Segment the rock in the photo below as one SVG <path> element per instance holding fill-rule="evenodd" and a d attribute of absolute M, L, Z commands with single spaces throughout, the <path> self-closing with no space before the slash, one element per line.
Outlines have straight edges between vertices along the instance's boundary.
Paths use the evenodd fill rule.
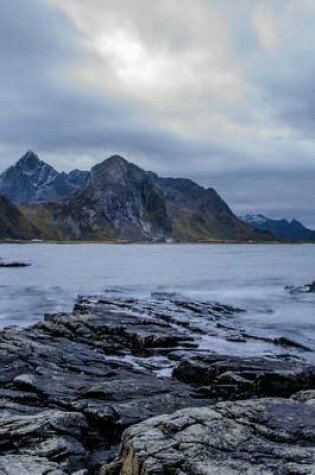
<path fill-rule="evenodd" d="M 292 400 L 293 399 L 300 401 L 308 403 L 306 404 L 311 404 L 315 406 L 315 391 L 314 389 L 312 390 L 308 390 L 300 391 L 292 396 Z"/>
<path fill-rule="evenodd" d="M 178 411 L 170 416 L 159 416 L 129 428 L 123 435 L 121 449 L 121 464 L 120 475 L 166 475 L 170 474 L 185 475 L 294 475 L 315 475 L 315 407 L 299 401 L 272 398 L 228 403 L 222 403 L 210 408 L 191 408 Z M 103 474 L 107 473 L 104 467 Z"/>
<path fill-rule="evenodd" d="M 218 399 L 236 399 L 257 396 L 261 397 L 272 396 L 288 397 L 300 389 L 306 389 L 315 387 L 315 366 L 290 358 L 245 358 L 220 355 L 197 355 L 190 358 L 182 359 L 173 372 L 174 377 L 180 380 L 194 385 L 200 388 L 200 392 L 205 396 L 211 396 Z"/>
<path fill-rule="evenodd" d="M 82 414 L 65 412 L 53 410 L 35 413 L 19 414 L 5 410 L 0 412 L 0 449 L 5 450 L 6 454 L 18 452 L 19 454 L 43 457 L 48 460 L 57 460 L 62 468 L 75 470 L 79 468 L 83 465 L 87 465 L 87 452 L 79 439 L 82 438 L 83 432 L 87 427 L 86 419 Z"/>
<path fill-rule="evenodd" d="M 0 258 L 0 267 L 10 268 L 25 267 L 29 266 L 32 264 L 26 261 L 6 261 Z"/>
<path fill-rule="evenodd" d="M 39 457 L 26 456 L 12 455 L 7 455 L 5 456 L 0 456 L 0 474 L 5 475 L 67 475 L 65 471 L 61 470 L 57 464 L 50 462 L 46 459 Z"/>
<path fill-rule="evenodd" d="M 147 304 L 143 304 L 143 311 L 135 313 L 138 301 L 81 299 L 74 313 L 46 315 L 45 321 L 24 329 L 9 328 L 0 332 L 0 422 L 0 451 L 19 460 L 23 457 L 38 457 L 56 464 L 62 474 L 87 469 L 95 471 L 103 465 L 114 461 L 122 432 L 131 425 L 162 413 L 172 412 L 180 408 L 207 404 L 208 400 L 194 394 L 194 390 L 184 383 L 161 377 L 158 373 L 168 359 L 161 353 L 197 346 L 185 327 L 175 327 L 168 319 L 157 317 L 157 307 L 150 312 Z"/>
<path fill-rule="evenodd" d="M 289 293 L 293 294 L 306 293 L 315 293 L 315 281 L 312 282 L 312 283 L 301 286 L 288 286 L 284 288 L 289 291 Z"/>
<path fill-rule="evenodd" d="M 103 466 L 100 470 L 100 471 L 99 475 L 119 475 L 122 467 L 122 462 L 120 461 L 116 461 L 109 464 Z"/>
<path fill-rule="evenodd" d="M 44 321 L 25 329 L 7 328 L 0 331 L 0 455 L 3 459 L 2 465 L 12 460 L 9 475 L 28 473 L 43 475 L 83 475 L 82 470 L 88 470 L 87 475 L 97 475 L 102 465 L 107 475 L 116 475 L 121 470 L 117 456 L 122 433 L 129 427 L 160 414 L 170 414 L 177 410 L 193 407 L 209 407 L 219 398 L 244 397 L 262 395 L 292 394 L 312 388 L 314 368 L 297 360 L 257 358 L 253 359 L 211 355 L 208 350 L 197 348 L 206 334 L 225 339 L 230 335 L 241 335 L 234 322 L 237 309 L 216 303 L 191 300 L 172 294 L 147 299 L 111 298 L 108 293 L 98 297 L 80 297 L 72 313 L 46 314 Z M 174 373 L 179 380 L 171 379 L 171 371 L 177 365 Z"/>

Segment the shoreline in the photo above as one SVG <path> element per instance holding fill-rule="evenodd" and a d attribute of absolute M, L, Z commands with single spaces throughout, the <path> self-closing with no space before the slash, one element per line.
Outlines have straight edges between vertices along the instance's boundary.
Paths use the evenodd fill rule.
<path fill-rule="evenodd" d="M 64 240 L 66 241 L 54 240 L 37 241 L 29 240 L 0 240 L 0 244 L 63 244 L 75 245 L 88 244 L 129 245 L 135 244 L 144 245 L 165 245 L 169 246 L 178 245 L 294 245 L 315 244 L 314 241 L 241 241 L 189 241 L 167 242 L 138 241 L 116 241 L 118 240 L 108 241 L 91 240 L 85 241 L 72 241 Z"/>
<path fill-rule="evenodd" d="M 0 331 L 0 350 L 1 358 L 0 417 L 4 429 L 1 436 L 6 441 L 0 450 L 0 468 L 5 467 L 7 475 L 18 475 L 23 468 L 26 473 L 65 475 L 142 475 L 167 474 L 170 462 L 174 467 L 173 474 L 187 463 L 214 463 L 213 456 L 183 449 L 170 461 L 170 452 L 166 449 L 161 460 L 155 460 L 155 454 L 161 446 L 160 436 L 150 439 L 150 431 L 157 415 L 158 425 L 173 421 L 179 438 L 186 420 L 197 416 L 214 444 L 220 444 L 224 437 L 230 438 L 238 430 L 229 414 L 244 407 L 254 414 L 263 407 L 274 412 L 272 421 L 281 420 L 282 427 L 275 427 L 271 430 L 290 431 L 294 420 L 299 424 L 299 435 L 311 430 L 313 406 L 305 402 L 315 397 L 315 366 L 300 359 L 308 349 L 296 346 L 296 342 L 283 339 L 270 340 L 269 356 L 235 356 L 215 353 L 215 347 L 199 348 L 200 340 L 208 333 L 211 341 L 215 333 L 220 338 L 233 341 L 241 348 L 257 341 L 257 336 L 241 332 L 233 325 L 233 317 L 244 310 L 229 305 L 185 299 L 175 295 L 160 292 L 147 299 L 103 296 L 78 297 L 72 312 L 47 314 L 42 321 L 25 328 L 7 327 Z M 301 435 L 293 440 L 284 440 L 282 450 L 300 450 L 297 465 L 311 462 Z M 174 440 L 166 425 L 161 436 L 167 447 L 172 447 Z M 233 449 L 221 458 L 221 464 L 228 465 Z M 240 470 L 245 470 L 251 460 L 240 459 Z M 256 434 L 247 433 L 247 444 L 254 443 Z M 277 460 L 279 474 L 286 458 Z M 301 422 L 297 412 L 303 409 L 306 418 Z M 155 466 L 151 471 L 146 464 L 154 459 Z M 143 446 L 143 440 L 149 438 L 153 444 Z M 218 418 L 224 422 L 221 428 L 217 427 Z M 191 428 L 197 439 L 203 436 Z M 273 441 L 265 431 L 265 440 Z M 218 401 L 240 401 L 224 403 Z"/>

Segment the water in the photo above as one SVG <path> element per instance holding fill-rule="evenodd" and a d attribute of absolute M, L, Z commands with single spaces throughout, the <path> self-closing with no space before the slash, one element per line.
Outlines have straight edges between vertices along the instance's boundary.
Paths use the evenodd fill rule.
<path fill-rule="evenodd" d="M 32 261 L 32 267 L 13 269 L 0 269 L 0 326 L 15 325 L 25 326 L 41 319 L 45 312 L 71 310 L 77 294 L 94 294 L 108 289 L 123 294 L 147 297 L 154 291 L 176 291 L 187 297 L 221 301 L 245 308 L 247 312 L 238 317 L 244 328 L 251 328 L 267 335 L 284 336 L 303 343 L 315 350 L 315 295 L 291 295 L 283 289 L 288 285 L 300 285 L 315 280 L 315 245 L 170 245 L 44 244 L 0 244 L 0 256 L 6 259 L 23 259 Z"/>

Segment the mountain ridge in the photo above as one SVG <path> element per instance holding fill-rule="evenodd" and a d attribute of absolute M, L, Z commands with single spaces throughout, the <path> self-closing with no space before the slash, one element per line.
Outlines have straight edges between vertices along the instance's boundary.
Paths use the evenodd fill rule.
<path fill-rule="evenodd" d="M 278 238 L 283 239 L 301 241 L 315 241 L 315 230 L 312 230 L 303 225 L 299 220 L 293 219 L 290 221 L 284 218 L 280 219 L 273 219 L 266 216 L 262 214 L 248 214 L 240 218 L 245 222 L 250 225 L 258 229 L 268 231 Z"/>
<path fill-rule="evenodd" d="M 50 222 L 49 229 L 60 229 L 69 239 L 88 240 L 142 240 L 211 241 L 225 240 L 240 241 L 271 240 L 271 235 L 262 231 L 256 231 L 238 219 L 227 205 L 213 188 L 204 188 L 188 179 L 178 178 L 161 178 L 152 172 L 148 172 L 118 155 L 114 155 L 93 167 L 85 184 L 69 196 L 57 201 L 42 204 L 40 212 L 45 214 L 45 226 L 47 226 L 47 217 Z M 37 208 L 32 207 L 32 212 L 26 211 L 31 219 L 35 218 L 37 225 L 41 222 L 36 215 Z"/>
<path fill-rule="evenodd" d="M 48 240 L 117 241 L 186 241 L 190 242 L 247 241 L 269 241 L 273 239 L 269 232 L 254 229 L 236 216 L 214 188 L 205 188 L 187 178 L 163 178 L 152 172 L 146 171 L 118 155 L 114 155 L 93 166 L 89 173 L 74 169 L 71 173 L 58 172 L 52 167 L 39 159 L 37 155 L 29 151 L 15 164 L 0 175 L 0 194 L 3 189 L 20 204 L 20 210 L 41 237 Z"/>

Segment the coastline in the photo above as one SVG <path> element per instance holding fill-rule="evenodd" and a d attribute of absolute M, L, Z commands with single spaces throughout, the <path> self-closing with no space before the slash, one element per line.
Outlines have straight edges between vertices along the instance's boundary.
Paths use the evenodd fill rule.
<path fill-rule="evenodd" d="M 134 244 L 153 245 L 197 245 L 201 244 L 206 245 L 220 245 L 224 244 L 235 245 L 292 245 L 315 244 L 315 241 L 286 241 L 282 240 L 268 241 L 236 241 L 232 240 L 194 241 L 180 241 L 168 242 L 138 241 L 100 240 L 45 240 L 41 241 L 25 240 L 0 240 L 0 244 L 67 244 L 71 245 L 90 244 L 101 244 L 130 245 Z"/>
<path fill-rule="evenodd" d="M 232 338 L 242 349 L 252 339 L 249 332 L 245 337 L 233 327 L 233 316 L 243 310 L 224 304 L 186 300 L 170 294 L 158 293 L 150 299 L 98 297 L 79 297 L 71 313 L 46 314 L 43 321 L 23 329 L 8 327 L 0 331 L 1 372 L 1 417 L 5 442 L 0 457 L 0 468 L 5 466 L 6 474 L 16 475 L 21 468 L 30 473 L 60 475 L 146 475 L 168 473 L 170 462 L 176 471 L 190 462 L 197 467 L 203 460 L 209 465 L 216 461 L 212 453 L 181 450 L 181 455 L 174 458 L 167 449 L 158 461 L 155 456 L 161 446 L 160 431 L 149 445 L 142 446 L 154 426 L 162 424 L 164 445 L 173 447 L 174 438 L 169 431 L 169 421 L 174 421 L 176 437 L 182 437 L 183 426 L 187 425 L 198 447 L 203 437 L 188 421 L 197 417 L 212 435 L 212 444 L 219 446 L 227 438 L 246 427 L 234 425 L 232 411 L 273 411 L 273 428 L 265 429 L 265 443 L 274 444 L 272 433 L 293 430 L 292 421 L 303 408 L 303 422 L 298 418 L 300 436 L 283 440 L 281 450 L 296 450 L 296 466 L 314 463 L 303 439 L 303 431 L 311 431 L 314 407 L 306 401 L 315 399 L 315 367 L 294 356 L 295 350 L 304 354 L 305 350 L 288 341 L 269 341 L 275 350 L 283 348 L 283 354 L 255 357 L 216 354 L 215 347 L 200 349 L 198 341 L 205 332 L 227 339 Z M 231 457 L 237 458 L 237 446 L 224 454 L 221 462 L 228 472 Z M 256 434 L 248 432 L 246 444 L 254 444 L 252 451 L 259 457 L 259 447 L 255 442 Z M 284 469 L 285 459 L 269 457 L 266 463 L 275 463 L 279 474 Z M 239 471 L 252 466 L 249 452 L 239 460 Z M 146 464 L 155 459 L 153 470 Z M 224 400 L 241 402 L 217 403 Z M 218 418 L 224 423 L 218 427 Z M 256 428 L 262 423 L 257 419 Z"/>

